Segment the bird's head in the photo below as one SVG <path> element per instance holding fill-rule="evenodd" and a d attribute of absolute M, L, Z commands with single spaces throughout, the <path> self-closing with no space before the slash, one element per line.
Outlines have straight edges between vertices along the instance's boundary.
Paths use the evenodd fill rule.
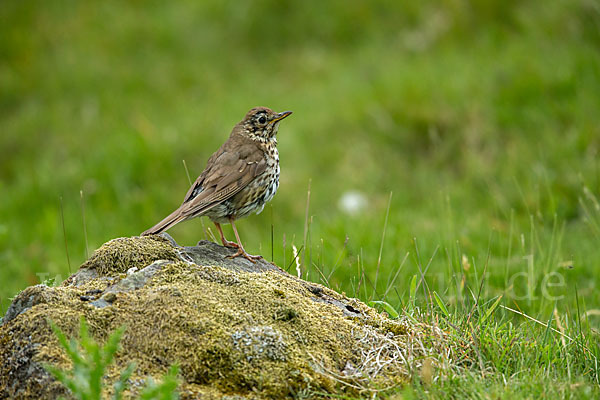
<path fill-rule="evenodd" d="M 273 140 L 277 133 L 280 121 L 293 113 L 289 111 L 278 113 L 266 107 L 255 107 L 248 112 L 244 118 L 239 124 L 241 127 L 243 132 L 253 139 L 265 142 Z"/>

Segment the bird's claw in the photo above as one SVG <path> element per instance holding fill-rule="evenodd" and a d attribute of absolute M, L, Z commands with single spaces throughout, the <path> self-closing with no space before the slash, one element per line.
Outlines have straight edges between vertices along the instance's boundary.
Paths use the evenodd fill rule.
<path fill-rule="evenodd" d="M 226 240 L 223 240 L 222 242 L 224 247 L 239 249 L 239 245 L 238 243 Z"/>
<path fill-rule="evenodd" d="M 260 255 L 251 255 L 245 252 L 246 251 L 242 248 L 238 247 L 238 251 L 234 254 L 227 256 L 226 258 L 232 259 L 241 256 L 253 263 L 256 263 L 256 261 L 264 258 Z"/>

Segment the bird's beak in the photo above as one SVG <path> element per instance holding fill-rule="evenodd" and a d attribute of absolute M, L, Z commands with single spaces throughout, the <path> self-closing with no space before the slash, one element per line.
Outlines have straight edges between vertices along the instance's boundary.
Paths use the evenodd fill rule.
<path fill-rule="evenodd" d="M 292 112 L 290 111 L 283 111 L 285 112 L 278 113 L 275 118 L 271 121 L 271 123 L 275 123 L 283 119 L 292 114 Z"/>

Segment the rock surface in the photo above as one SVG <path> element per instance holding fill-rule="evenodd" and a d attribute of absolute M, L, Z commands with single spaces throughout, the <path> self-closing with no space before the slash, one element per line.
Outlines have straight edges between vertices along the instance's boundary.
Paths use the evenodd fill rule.
<path fill-rule="evenodd" d="M 364 385 L 379 381 L 387 385 L 400 382 L 406 377 L 402 363 L 385 361 L 387 357 L 394 362 L 408 337 L 409 326 L 390 320 L 356 299 L 351 299 L 328 288 L 293 277 L 274 265 L 262 260 L 254 264 L 242 258 L 228 259 L 233 250 L 205 241 L 193 247 L 179 247 L 166 233 L 158 236 L 119 238 L 106 243 L 83 264 L 78 272 L 56 287 L 38 285 L 27 288 L 15 298 L 0 325 L 0 398 L 53 399 L 67 391 L 44 370 L 43 363 L 69 369 L 69 362 L 49 326 L 50 319 L 70 336 L 76 335 L 80 316 L 86 317 L 92 337 L 103 343 L 110 333 L 122 325 L 127 327 L 121 341 L 121 347 L 106 379 L 108 392 L 121 371 L 133 360 L 137 365 L 127 396 L 134 397 L 149 377 L 158 379 L 176 362 L 180 367 L 181 384 L 179 390 L 182 399 L 231 397 L 240 399 L 302 397 L 314 392 L 345 392 L 357 394 Z M 366 368 L 374 343 L 386 349 L 378 355 L 377 371 Z"/>

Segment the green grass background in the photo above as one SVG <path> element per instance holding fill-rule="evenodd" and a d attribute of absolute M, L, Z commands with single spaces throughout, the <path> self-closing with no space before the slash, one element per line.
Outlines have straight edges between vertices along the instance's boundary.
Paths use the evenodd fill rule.
<path fill-rule="evenodd" d="M 594 0 L 510 1 L 251 1 L 154 2 L 126 1 L 11 1 L 0 3 L 0 313 L 18 291 L 45 278 L 68 277 L 91 251 L 112 238 L 139 234 L 179 205 L 189 186 L 182 159 L 194 178 L 247 110 L 258 105 L 295 112 L 280 127 L 281 186 L 276 197 L 261 214 L 240 221 L 238 226 L 248 252 L 262 254 L 287 268 L 293 261 L 291 244 L 306 251 L 302 268 L 304 276 L 366 300 L 383 298 L 398 309 L 405 305 L 410 278 L 428 267 L 425 280 L 455 312 L 477 292 L 485 268 L 482 299 L 504 295 L 501 303 L 547 322 L 555 307 L 561 316 L 584 317 L 594 343 L 600 322 L 598 280 L 600 269 L 600 162 L 600 4 Z M 535 371 L 505 387 L 498 377 L 498 393 L 579 395 L 597 394 L 597 376 L 584 368 L 577 378 L 555 362 L 553 392 L 544 392 Z M 169 232 L 181 244 L 191 245 L 206 237 L 201 220 L 180 224 Z M 367 205 L 359 214 L 349 215 L 338 206 L 342 195 L 352 190 L 362 193 Z M 523 324 L 523 318 L 498 308 L 497 319 Z M 505 372 L 507 377 L 532 363 L 515 361 Z M 536 337 L 534 328 L 525 328 L 523 336 Z M 309 181 L 310 203 L 306 212 Z"/>

